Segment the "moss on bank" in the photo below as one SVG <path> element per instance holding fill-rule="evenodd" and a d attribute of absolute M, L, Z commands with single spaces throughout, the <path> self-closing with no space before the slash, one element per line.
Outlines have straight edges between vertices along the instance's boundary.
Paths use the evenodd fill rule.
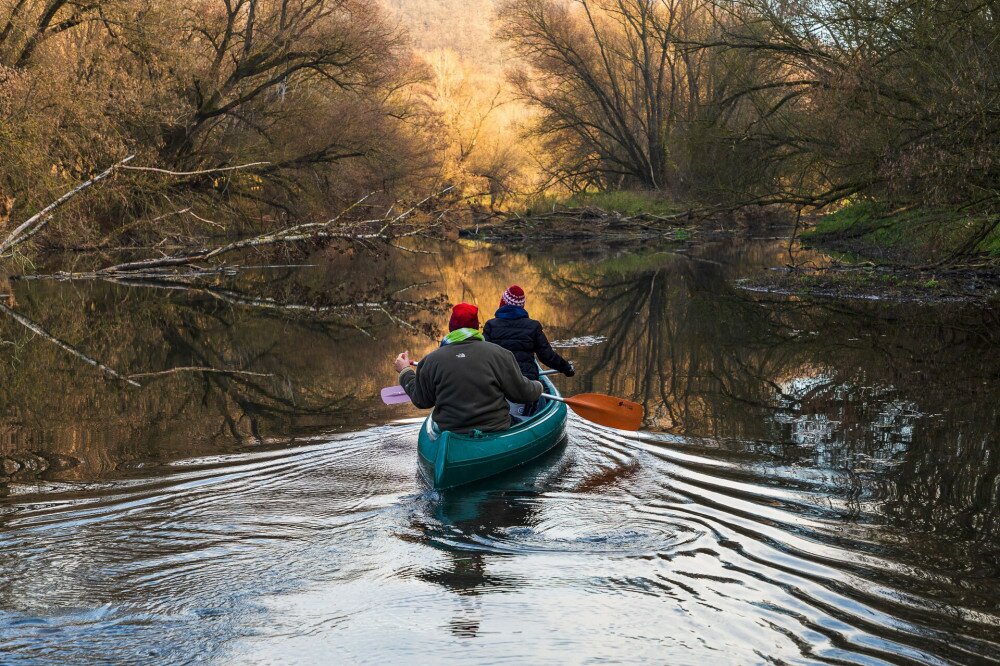
<path fill-rule="evenodd" d="M 753 277 L 741 283 L 741 287 L 753 291 L 802 296 L 922 302 L 972 301 L 989 302 L 1000 296 L 1000 230 L 992 227 L 995 218 L 970 213 L 958 207 L 891 209 L 872 202 L 857 202 L 819 219 L 812 228 L 802 234 L 802 241 L 840 259 L 823 268 L 802 268 Z"/>
<path fill-rule="evenodd" d="M 996 217 L 970 213 L 959 207 L 945 207 L 891 210 L 875 202 L 861 201 L 820 218 L 816 225 L 801 236 L 807 244 L 827 249 L 850 253 L 867 259 L 907 264 L 935 262 L 957 255 L 967 258 L 986 258 L 1000 263 L 1000 226 L 984 235 L 983 231 L 993 223 Z"/>
<path fill-rule="evenodd" d="M 662 216 L 675 215 L 695 207 L 676 202 L 664 197 L 663 193 L 644 191 L 631 191 L 620 190 L 588 193 L 581 193 L 560 197 L 547 195 L 537 198 L 528 205 L 527 214 L 534 215 L 549 213 L 562 209 L 585 208 L 591 207 L 628 216 L 643 214 Z"/>

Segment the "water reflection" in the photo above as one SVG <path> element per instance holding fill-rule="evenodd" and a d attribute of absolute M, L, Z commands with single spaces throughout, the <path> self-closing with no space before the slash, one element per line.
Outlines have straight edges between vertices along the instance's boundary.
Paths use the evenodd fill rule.
<path fill-rule="evenodd" d="M 179 373 L 147 379 L 143 389 L 126 389 L 0 317 L 0 433 L 0 481 L 11 495 L 0 503 L 0 650 L 30 659 L 79 658 L 99 653 L 139 661 L 153 658 L 137 647 L 140 637 L 170 661 L 194 655 L 175 638 L 194 627 L 206 658 L 255 662 L 312 660 L 336 648 L 345 660 L 406 659 L 417 644 L 427 655 L 446 656 L 452 649 L 479 660 L 557 657 L 588 636 L 587 658 L 694 661 L 726 655 L 736 661 L 942 662 L 995 658 L 1000 611 L 994 592 L 1000 578 L 1000 463 L 997 456 L 1000 320 L 997 309 L 802 300 L 743 292 L 734 281 L 788 260 L 783 242 L 717 242 L 689 248 L 554 248 L 528 253 L 477 245 L 425 247 L 431 254 L 400 253 L 369 263 L 321 253 L 306 259 L 311 268 L 253 273 L 207 285 L 17 283 L 17 311 L 111 365 L 133 373 L 188 366 L 238 369 L 256 374 Z M 537 464 L 480 487 L 435 495 L 416 483 L 415 424 L 379 425 L 420 412 L 378 405 L 377 389 L 394 381 L 388 358 L 405 348 L 417 357 L 437 344 L 445 303 L 469 299 L 488 312 L 511 281 L 526 287 L 529 309 L 581 370 L 573 380 L 560 379 L 566 393 L 595 390 L 643 400 L 649 417 L 644 433 L 626 436 L 573 420 L 567 444 Z M 340 307 L 355 301 L 379 307 Z"/>

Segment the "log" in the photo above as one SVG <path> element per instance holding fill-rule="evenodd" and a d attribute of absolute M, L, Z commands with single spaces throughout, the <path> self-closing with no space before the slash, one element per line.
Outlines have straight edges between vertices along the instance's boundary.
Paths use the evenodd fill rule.
<path fill-rule="evenodd" d="M 453 189 L 449 187 L 442 191 L 425 198 L 402 213 L 391 218 L 387 217 L 357 221 L 354 226 L 379 226 L 377 231 L 369 233 L 351 233 L 331 230 L 344 214 L 359 205 L 371 195 L 365 196 L 334 217 L 323 222 L 305 223 L 235 241 L 218 247 L 201 249 L 165 256 L 127 262 L 102 268 L 94 273 L 99 276 L 110 276 L 133 272 L 142 272 L 157 269 L 186 266 L 200 260 L 207 260 L 240 250 L 277 244 L 319 239 L 348 240 L 357 242 L 376 241 L 389 242 L 392 237 L 386 232 L 393 225 L 408 217 L 424 203 Z"/>
<path fill-rule="evenodd" d="M 55 211 L 83 191 L 108 177 L 118 168 L 134 159 L 135 155 L 130 155 L 89 180 L 77 186 L 54 201 L 13 230 L 0 245 L 0 255 L 28 239 L 42 229 L 48 222 Z"/>
<path fill-rule="evenodd" d="M 229 369 L 198 366 L 185 366 L 170 368 L 165 370 L 131 374 L 128 378 L 147 378 L 158 377 L 185 372 L 195 372 L 221 374 L 253 376 L 262 377 L 273 377 L 273 373 L 264 373 Z"/>
<path fill-rule="evenodd" d="M 236 166 L 212 168 L 194 171 L 179 172 L 160 168 L 135 166 L 123 167 L 126 170 L 158 173 L 177 177 L 184 176 L 205 175 L 214 173 L 218 173 L 269 165 L 272 162 L 263 161 L 261 162 L 254 162 Z"/>

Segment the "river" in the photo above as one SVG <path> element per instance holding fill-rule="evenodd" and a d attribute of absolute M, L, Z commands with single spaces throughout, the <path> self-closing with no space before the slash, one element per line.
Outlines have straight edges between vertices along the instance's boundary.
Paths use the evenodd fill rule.
<path fill-rule="evenodd" d="M 239 370 L 241 374 L 182 371 L 138 378 L 140 389 L 116 382 L 0 313 L 0 663 L 522 663 L 526 662 L 793 663 L 975 663 L 1000 659 L 1000 315 L 975 305 L 816 300 L 747 292 L 738 283 L 789 260 L 782 239 L 723 239 L 694 245 L 651 245 L 632 251 L 582 244 L 548 244 L 530 251 L 464 242 L 421 245 L 418 252 L 323 251 L 296 258 L 296 267 L 263 268 L 198 284 L 24 281 L 16 283 L 17 312 L 119 372 L 148 373 L 187 366 Z M 526 288 L 529 310 L 580 372 L 557 381 L 564 392 L 603 391 L 644 402 L 648 419 L 640 433 L 613 432 L 571 416 L 566 443 L 530 466 L 469 489 L 433 493 L 416 476 L 415 446 L 421 411 L 379 404 L 378 388 L 395 383 L 390 359 L 405 348 L 417 357 L 435 347 L 450 302 L 469 299 L 488 312 L 512 281 Z M 799 249 L 796 261 L 826 261 Z"/>

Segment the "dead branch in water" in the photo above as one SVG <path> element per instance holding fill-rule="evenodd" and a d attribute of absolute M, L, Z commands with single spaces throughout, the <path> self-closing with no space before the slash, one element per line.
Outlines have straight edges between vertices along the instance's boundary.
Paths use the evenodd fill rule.
<path fill-rule="evenodd" d="M 252 376 L 263 377 L 273 377 L 274 373 L 265 373 L 237 370 L 197 366 L 172 367 L 166 370 L 140 373 L 134 373 L 128 376 L 129 379 L 158 377 L 185 372 L 194 372 L 219 374 Z"/>
<path fill-rule="evenodd" d="M 356 242 L 375 241 L 390 242 L 393 237 L 387 232 L 390 228 L 406 219 L 422 205 L 433 198 L 441 196 L 453 188 L 449 187 L 436 194 L 427 197 L 405 211 L 391 218 L 367 219 L 352 223 L 351 227 L 378 227 L 377 231 L 363 233 L 351 233 L 335 227 L 344 215 L 365 201 L 371 194 L 360 199 L 336 216 L 324 222 L 298 224 L 275 232 L 269 232 L 216 247 L 209 247 L 158 257 L 126 262 L 102 268 L 88 275 L 94 277 L 111 277 L 142 272 L 144 278 L 155 279 L 157 274 L 150 272 L 192 265 L 196 262 L 210 260 L 240 250 L 311 240 L 344 240 Z M 442 218 L 442 214 L 427 228 L 438 226 Z M 409 236 L 416 235 L 419 231 L 403 234 Z"/>
<path fill-rule="evenodd" d="M 131 155 L 116 163 L 98 175 L 72 189 L 31 217 L 12 231 L 0 245 L 0 255 L 23 242 L 38 232 L 47 225 L 52 215 L 55 211 L 77 195 L 95 184 L 105 179 L 128 162 L 134 159 L 135 155 Z"/>
<path fill-rule="evenodd" d="M 167 289 L 202 295 L 233 305 L 244 307 L 288 313 L 301 313 L 317 315 L 332 314 L 342 318 L 345 314 L 366 312 L 371 313 L 381 312 L 387 314 L 395 323 L 397 319 L 385 310 L 391 307 L 398 307 L 420 309 L 426 307 L 426 303 L 415 301 L 388 299 L 327 305 L 314 305 L 281 301 L 268 297 L 246 295 L 233 290 L 212 286 L 190 284 L 183 282 L 164 280 L 162 275 L 156 275 L 150 280 L 131 275 L 126 277 L 103 277 L 107 282 L 132 286 Z M 393 295 L 431 283 L 425 282 L 410 285 L 394 292 Z"/>
<path fill-rule="evenodd" d="M 37 323 L 18 313 L 0 302 L 0 311 L 9 316 L 23 326 L 41 337 L 54 344 L 78 359 L 96 368 L 109 377 L 125 382 L 135 387 L 142 387 L 139 383 L 133 380 L 92 357 L 77 349 L 73 346 L 51 334 Z"/>

